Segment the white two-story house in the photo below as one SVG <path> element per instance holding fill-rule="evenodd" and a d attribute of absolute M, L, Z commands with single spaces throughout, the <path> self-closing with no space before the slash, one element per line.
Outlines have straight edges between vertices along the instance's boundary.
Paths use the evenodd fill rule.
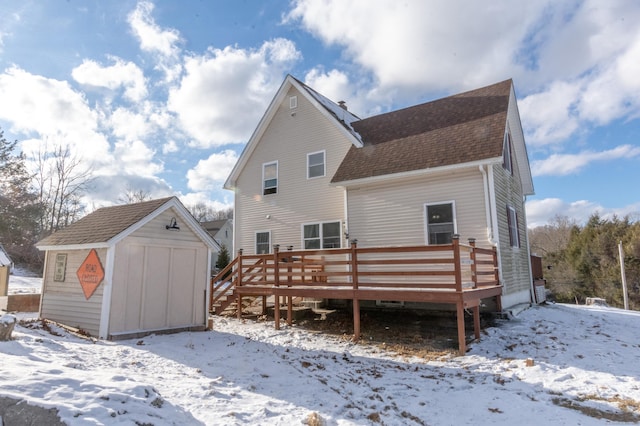
<path fill-rule="evenodd" d="M 533 183 L 513 85 L 511 80 L 399 110 L 361 119 L 346 109 L 343 103 L 336 104 L 292 76 L 287 76 L 258 125 L 226 182 L 225 188 L 235 191 L 234 248 L 248 254 L 269 253 L 275 243 L 293 250 L 344 247 L 356 238 L 360 247 L 448 244 L 455 233 L 463 240 L 474 237 L 479 247 L 497 247 L 499 275 L 502 286 L 502 306 L 506 308 L 531 301 L 532 283 L 524 204 L 526 196 L 533 194 Z"/>

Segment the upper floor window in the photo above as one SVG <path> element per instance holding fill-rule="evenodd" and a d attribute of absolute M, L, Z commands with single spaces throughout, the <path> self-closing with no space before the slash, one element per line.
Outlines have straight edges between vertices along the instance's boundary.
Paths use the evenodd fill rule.
<path fill-rule="evenodd" d="M 512 174 L 513 173 L 512 156 L 512 146 L 510 134 L 511 133 L 507 132 L 505 134 L 503 146 L 503 168 Z"/>
<path fill-rule="evenodd" d="M 290 109 L 294 109 L 297 108 L 297 96 L 292 96 L 289 98 L 290 108 Z"/>
<path fill-rule="evenodd" d="M 507 216 L 509 232 L 510 246 L 513 247 L 520 247 L 519 229 L 518 222 L 518 216 L 516 210 L 512 206 L 507 206 Z"/>
<path fill-rule="evenodd" d="M 307 154 L 307 177 L 310 178 L 321 177 L 325 176 L 325 151 L 318 152 L 312 153 Z"/>
<path fill-rule="evenodd" d="M 427 242 L 429 245 L 436 244 L 450 244 L 455 233 L 455 211 L 454 202 L 446 202 L 448 203 L 432 204 L 425 205 L 426 222 L 427 232 Z"/>
<path fill-rule="evenodd" d="M 277 161 L 275 162 L 267 163 L 263 164 L 263 195 L 273 194 L 277 193 L 278 185 L 278 165 Z"/>
<path fill-rule="evenodd" d="M 303 225 L 303 243 L 304 249 L 318 249 L 341 248 L 341 225 L 339 221 L 337 222 L 329 222 L 309 224 Z"/>

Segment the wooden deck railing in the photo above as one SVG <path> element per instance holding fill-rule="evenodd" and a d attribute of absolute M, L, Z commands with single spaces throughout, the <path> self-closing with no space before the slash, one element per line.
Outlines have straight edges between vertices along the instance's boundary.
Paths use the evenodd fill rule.
<path fill-rule="evenodd" d="M 384 300 L 455 304 L 457 308 L 460 351 L 465 351 L 464 309 L 473 308 L 475 335 L 479 338 L 479 305 L 481 299 L 496 296 L 499 310 L 501 290 L 498 275 L 496 250 L 477 247 L 474 240 L 469 240 L 469 245 L 461 244 L 456 235 L 451 244 L 426 246 L 360 248 L 354 240 L 350 248 L 317 250 L 280 250 L 280 246 L 274 246 L 273 253 L 258 255 L 243 255 L 241 249 L 233 262 L 212 279 L 211 304 L 219 312 L 224 289 L 227 295 L 231 294 L 240 307 L 242 296 L 275 296 L 279 302 L 274 303 L 276 328 L 280 325 L 281 296 L 287 298 L 287 322 L 292 322 L 292 297 L 313 297 L 327 299 L 349 299 L 353 301 L 354 319 L 354 338 L 359 338 L 360 331 L 359 300 Z M 226 280 L 219 279 L 227 274 Z"/>

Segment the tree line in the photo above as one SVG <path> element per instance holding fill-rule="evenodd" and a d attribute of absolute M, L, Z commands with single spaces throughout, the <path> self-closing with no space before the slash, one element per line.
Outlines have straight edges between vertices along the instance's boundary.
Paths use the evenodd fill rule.
<path fill-rule="evenodd" d="M 587 297 L 597 297 L 604 298 L 610 306 L 624 307 L 624 300 L 619 251 L 619 244 L 622 243 L 625 271 L 630 309 L 640 310 L 640 221 L 635 221 L 627 216 L 622 218 L 615 216 L 607 219 L 593 213 L 585 225 L 580 226 L 566 217 L 557 216 L 550 224 L 532 229 L 529 233 L 531 253 L 542 257 L 547 287 L 558 302 L 575 303 L 584 303 Z"/>
<path fill-rule="evenodd" d="M 42 271 L 43 254 L 35 247 L 35 243 L 46 236 L 75 222 L 87 213 L 87 207 L 81 199 L 92 188 L 93 176 L 92 167 L 72 152 L 68 145 L 60 144 L 50 147 L 43 143 L 33 157 L 27 158 L 22 152 L 18 152 L 18 141 L 7 141 L 0 127 L 0 242 L 15 262 L 35 271 Z M 199 222 L 233 217 L 233 209 L 229 208 L 217 211 L 204 203 L 198 203 L 186 207 Z M 151 194 L 143 190 L 127 187 L 115 202 L 121 204 L 146 201 L 151 199 Z M 27 167 L 27 161 L 32 168 Z"/>

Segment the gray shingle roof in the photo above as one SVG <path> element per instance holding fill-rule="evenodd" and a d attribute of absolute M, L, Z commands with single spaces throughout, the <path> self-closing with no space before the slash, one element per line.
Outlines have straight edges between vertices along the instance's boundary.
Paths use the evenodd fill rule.
<path fill-rule="evenodd" d="M 174 197 L 165 198 L 132 204 L 100 208 L 67 227 L 56 232 L 38 242 L 35 246 L 75 245 L 107 242 L 114 237 L 127 229 L 155 211 Z"/>
<path fill-rule="evenodd" d="M 407 108 L 375 116 L 352 123 L 353 128 L 362 137 L 363 147 L 359 148 L 352 146 L 333 177 L 331 182 L 340 182 L 390 174 L 406 172 L 482 160 L 501 156 L 512 81 L 507 80 L 493 85 Z"/>

